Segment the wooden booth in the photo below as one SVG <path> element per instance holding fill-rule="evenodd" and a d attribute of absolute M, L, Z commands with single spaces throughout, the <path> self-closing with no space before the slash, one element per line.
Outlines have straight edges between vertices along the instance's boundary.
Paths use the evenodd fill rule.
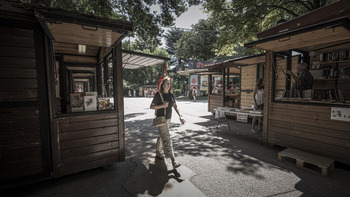
<path fill-rule="evenodd" d="M 5 1 L 0 1 L 0 46 L 0 161 L 0 188 L 15 184 L 22 184 L 66 175 L 90 169 L 109 165 L 119 161 L 125 160 L 122 61 L 121 41 L 132 28 L 132 23 L 77 14 L 60 10 L 27 4 L 12 3 Z"/>
<path fill-rule="evenodd" d="M 249 109 L 254 103 L 253 92 L 255 88 L 257 79 L 264 79 L 265 54 L 260 54 L 258 55 L 238 58 L 231 60 L 231 63 L 234 63 L 235 65 L 240 67 L 240 106 L 236 108 L 246 109 Z"/>
<path fill-rule="evenodd" d="M 286 22 L 258 34 L 258 40 L 247 44 L 245 46 L 266 50 L 265 83 L 265 98 L 263 138 L 266 142 L 309 152 L 330 158 L 346 164 L 350 164 L 350 3 L 346 0 L 342 0 Z M 299 62 L 305 62 L 309 65 L 308 69 L 314 78 L 312 88 L 297 92 L 293 89 L 294 79 L 285 74 L 287 69 L 296 73 L 296 68 Z"/>
<path fill-rule="evenodd" d="M 209 72 L 214 72 L 208 74 L 208 111 L 214 113 L 217 107 L 232 107 L 239 108 L 240 104 L 240 86 L 239 81 L 240 71 L 240 67 L 230 61 L 232 60 L 226 60 L 228 61 L 221 62 L 207 67 Z"/>

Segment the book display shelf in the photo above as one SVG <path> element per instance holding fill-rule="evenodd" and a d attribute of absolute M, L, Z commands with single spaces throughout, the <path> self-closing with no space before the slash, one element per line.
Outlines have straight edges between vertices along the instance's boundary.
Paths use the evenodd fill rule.
<path fill-rule="evenodd" d="M 275 94 L 275 101 L 282 101 L 304 103 L 347 105 L 350 105 L 350 44 L 346 44 L 320 50 L 312 51 L 309 52 L 310 62 L 309 70 L 313 77 L 313 84 L 312 89 L 304 90 L 300 93 L 289 89 L 284 89 L 282 95 Z M 283 90 L 279 89 L 280 93 Z"/>
<path fill-rule="evenodd" d="M 312 90 L 306 90 L 307 98 L 311 98 L 310 101 L 313 102 L 327 103 L 340 104 L 350 105 L 350 46 L 343 45 L 335 47 L 312 52 L 313 56 L 310 55 L 310 71 L 313 75 L 314 79 L 314 82 Z"/>

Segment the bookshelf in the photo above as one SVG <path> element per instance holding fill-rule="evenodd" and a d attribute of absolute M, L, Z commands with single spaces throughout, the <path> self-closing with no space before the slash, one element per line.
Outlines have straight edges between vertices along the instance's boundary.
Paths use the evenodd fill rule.
<path fill-rule="evenodd" d="M 350 43 L 346 43 L 339 45 L 312 51 L 310 51 L 308 55 L 309 59 L 309 70 L 313 77 L 313 84 L 312 89 L 298 91 L 288 86 L 289 81 L 284 81 L 283 77 L 277 77 L 282 74 L 277 70 L 278 75 L 275 79 L 274 100 L 281 101 L 316 104 L 339 105 L 350 106 Z M 292 58 L 291 65 L 291 70 L 296 74 L 297 63 Z M 281 61 L 279 66 L 283 67 L 287 65 L 287 61 Z M 290 84 L 294 83 L 293 78 L 290 83 Z"/>
<path fill-rule="evenodd" d="M 320 51 L 315 51 L 313 56 L 310 56 L 310 61 L 311 65 L 310 70 L 314 77 L 314 82 L 312 90 L 307 95 L 311 94 L 311 98 L 312 102 L 330 103 L 345 104 L 349 104 L 350 102 L 350 52 L 349 48 L 337 48 L 327 49 Z"/>
<path fill-rule="evenodd" d="M 321 65 L 325 64 L 329 64 L 344 63 L 350 63 L 350 60 L 339 60 L 337 61 L 330 61 L 320 62 Z"/>

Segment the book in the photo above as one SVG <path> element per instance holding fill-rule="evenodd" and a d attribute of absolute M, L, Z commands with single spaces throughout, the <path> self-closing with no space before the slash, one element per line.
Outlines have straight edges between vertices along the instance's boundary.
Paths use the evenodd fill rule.
<path fill-rule="evenodd" d="M 84 96 L 84 110 L 87 111 L 96 111 L 97 109 L 97 98 L 94 96 Z"/>

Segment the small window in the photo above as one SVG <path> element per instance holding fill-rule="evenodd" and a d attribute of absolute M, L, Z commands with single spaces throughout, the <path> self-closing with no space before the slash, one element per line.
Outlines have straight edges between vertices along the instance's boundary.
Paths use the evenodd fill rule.
<path fill-rule="evenodd" d="M 215 76 L 211 78 L 212 82 L 212 90 L 211 94 L 221 94 L 222 96 L 223 92 L 223 78 L 220 76 Z"/>
<path fill-rule="evenodd" d="M 111 52 L 97 64 L 67 63 L 61 61 L 65 58 L 56 57 L 55 77 L 56 97 L 56 110 L 58 114 L 82 112 L 94 111 L 111 110 L 115 110 L 114 99 L 114 68 L 112 54 Z"/>

